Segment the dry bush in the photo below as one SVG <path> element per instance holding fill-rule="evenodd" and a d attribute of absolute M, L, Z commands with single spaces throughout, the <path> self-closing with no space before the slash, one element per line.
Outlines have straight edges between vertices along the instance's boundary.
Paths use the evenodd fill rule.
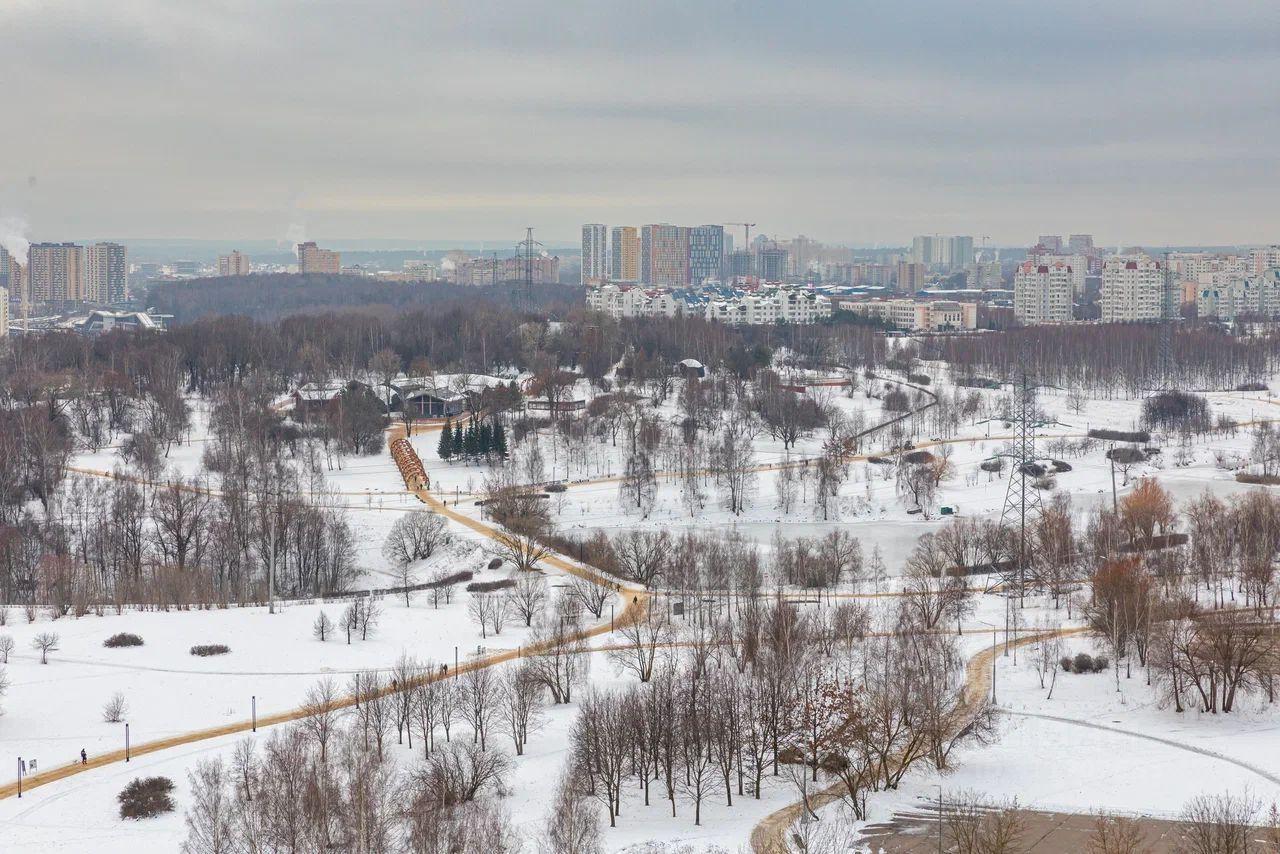
<path fill-rule="evenodd" d="M 169 778 L 156 776 L 148 778 L 138 778 L 129 783 L 117 796 L 120 806 L 120 818 L 137 819 L 146 818 L 173 811 L 175 805 L 169 793 L 173 790 L 174 784 Z"/>
<path fill-rule="evenodd" d="M 102 642 L 104 647 L 113 648 L 141 646 L 145 643 L 139 635 L 131 633 L 122 632 L 111 636 Z"/>
<path fill-rule="evenodd" d="M 103 718 L 104 722 L 113 723 L 119 723 L 124 719 L 128 712 L 128 705 L 123 693 L 117 692 L 103 705 Z"/>
<path fill-rule="evenodd" d="M 195 645 L 190 648 L 190 655 L 204 657 L 228 654 L 231 648 L 224 644 L 206 644 L 204 645 Z"/>

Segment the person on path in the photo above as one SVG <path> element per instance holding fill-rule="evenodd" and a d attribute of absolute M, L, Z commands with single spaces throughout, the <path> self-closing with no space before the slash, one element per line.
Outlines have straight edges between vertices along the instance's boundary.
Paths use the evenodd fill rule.
<path fill-rule="evenodd" d="M 87 754 L 86 750 L 82 748 L 80 752 L 81 762 L 82 765 L 87 765 Z"/>

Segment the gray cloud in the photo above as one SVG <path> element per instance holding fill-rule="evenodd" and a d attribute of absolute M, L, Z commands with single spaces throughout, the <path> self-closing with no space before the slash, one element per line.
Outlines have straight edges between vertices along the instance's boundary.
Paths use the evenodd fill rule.
<path fill-rule="evenodd" d="M 1041 230 L 1092 230 L 1106 243 L 1272 241 L 1280 238 L 1275 206 L 1280 124 L 1280 15 L 1272 4 L 1230 0 L 1206 7 L 1188 2 L 808 2 L 533 2 L 215 2 L 11 0 L 0 8 L 0 78 L 9 82 L 8 114 L 22 121 L 0 149 L 0 212 L 25 215 L 37 239 L 87 235 L 273 237 L 302 217 L 311 237 L 509 238 L 530 223 L 549 239 L 573 239 L 578 222 L 755 220 L 769 232 L 806 233 L 831 241 L 900 242 L 915 232 L 958 230 L 1023 244 Z"/>

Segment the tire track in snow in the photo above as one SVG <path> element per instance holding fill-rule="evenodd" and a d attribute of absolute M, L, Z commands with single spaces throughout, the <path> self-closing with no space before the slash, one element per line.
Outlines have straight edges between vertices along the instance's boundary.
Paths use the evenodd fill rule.
<path fill-rule="evenodd" d="M 1000 708 L 1001 713 L 1011 716 L 1044 720 L 1072 725 L 1147 740 L 1196 754 L 1230 763 L 1259 776 L 1271 783 L 1280 786 L 1280 777 L 1256 765 L 1216 751 L 1137 731 L 1076 719 L 1039 713 L 1013 711 Z"/>

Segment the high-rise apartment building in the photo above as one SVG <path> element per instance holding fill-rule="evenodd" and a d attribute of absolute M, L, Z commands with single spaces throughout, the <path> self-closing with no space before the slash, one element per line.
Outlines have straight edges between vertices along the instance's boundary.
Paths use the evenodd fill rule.
<path fill-rule="evenodd" d="M 0 244 L 0 287 L 4 287 L 9 290 L 14 299 L 18 299 L 21 295 L 22 270 L 16 258 L 12 256 L 4 246 Z"/>
<path fill-rule="evenodd" d="M 6 338 L 9 330 L 9 292 L 7 288 L 0 284 L 0 346 Z"/>
<path fill-rule="evenodd" d="M 242 276 L 250 274 L 250 259 L 238 250 L 233 250 L 230 254 L 219 256 L 217 264 L 219 276 Z"/>
<path fill-rule="evenodd" d="M 783 281 L 787 274 L 788 268 L 788 250 L 773 246 L 760 249 L 757 255 L 756 264 L 759 277 L 762 281 L 775 282 Z"/>
<path fill-rule="evenodd" d="M 897 266 L 896 288 L 899 292 L 911 293 L 924 287 L 927 270 L 927 265 L 921 262 L 911 261 L 900 261 Z"/>
<path fill-rule="evenodd" d="M 652 224 L 641 227 L 641 281 L 646 284 L 673 287 L 683 287 L 689 285 L 689 228 L 667 224 Z"/>
<path fill-rule="evenodd" d="M 631 226 L 616 226 L 611 230 L 610 277 L 612 281 L 631 283 L 640 281 L 640 272 L 641 240 L 639 230 Z"/>
<path fill-rule="evenodd" d="M 942 262 L 951 270 L 961 270 L 974 262 L 974 245 L 972 236 L 952 236 L 947 239 L 947 256 Z"/>
<path fill-rule="evenodd" d="M 1107 258 L 1103 266 L 1102 285 L 1101 316 L 1102 322 L 1127 322 L 1160 320 L 1165 314 L 1165 292 L 1164 272 L 1159 262 L 1145 255 L 1133 256 L 1114 256 Z"/>
<path fill-rule="evenodd" d="M 595 284 L 605 281 L 609 271 L 607 255 L 607 228 L 605 224 L 594 223 L 582 225 L 582 259 L 581 280 L 583 284 Z"/>
<path fill-rule="evenodd" d="M 320 248 L 312 241 L 297 244 L 297 251 L 300 273 L 316 273 L 337 274 L 341 272 L 341 256 L 339 252 Z"/>
<path fill-rule="evenodd" d="M 71 243 L 35 243 L 29 247 L 28 284 L 31 302 L 79 302 L 85 300 L 84 247 Z"/>
<path fill-rule="evenodd" d="M 929 265 L 933 263 L 936 256 L 933 237 L 925 235 L 913 237 L 911 253 L 911 261 L 918 264 Z"/>
<path fill-rule="evenodd" d="M 937 236 L 921 235 L 913 238 L 910 261 L 928 266 L 940 266 L 950 271 L 963 269 L 974 261 L 973 238 L 970 236 Z"/>
<path fill-rule="evenodd" d="M 753 253 L 747 249 L 732 250 L 728 256 L 728 273 L 731 278 L 742 277 L 750 277 L 755 275 L 755 258 Z"/>
<path fill-rule="evenodd" d="M 723 225 L 703 225 L 689 229 L 689 280 L 692 285 L 700 285 L 709 279 L 720 281 L 723 277 L 723 270 L 725 258 L 725 237 Z"/>
<path fill-rule="evenodd" d="M 114 305 L 124 303 L 127 298 L 127 252 L 125 246 L 115 243 L 98 243 L 85 248 L 85 299 L 91 302 L 106 303 Z"/>
<path fill-rule="evenodd" d="M 1064 262 L 1042 263 L 1027 261 L 1020 265 L 1015 274 L 1014 285 L 1014 312 L 1019 322 L 1025 325 L 1071 321 L 1074 288 L 1072 268 Z"/>
<path fill-rule="evenodd" d="M 1060 235 L 1039 235 L 1037 243 L 1049 252 L 1053 254 L 1057 254 L 1061 252 L 1063 245 L 1062 239 Z"/>
<path fill-rule="evenodd" d="M 1084 256 L 1090 256 L 1096 254 L 1096 249 L 1093 242 L 1093 236 L 1090 234 L 1070 234 L 1068 237 L 1068 251 L 1072 254 L 1076 254 Z"/>
<path fill-rule="evenodd" d="M 1265 247 L 1258 247 L 1250 250 L 1250 259 L 1252 271 L 1255 275 L 1260 274 L 1271 268 L 1280 267 L 1280 245 L 1273 245 Z"/>

